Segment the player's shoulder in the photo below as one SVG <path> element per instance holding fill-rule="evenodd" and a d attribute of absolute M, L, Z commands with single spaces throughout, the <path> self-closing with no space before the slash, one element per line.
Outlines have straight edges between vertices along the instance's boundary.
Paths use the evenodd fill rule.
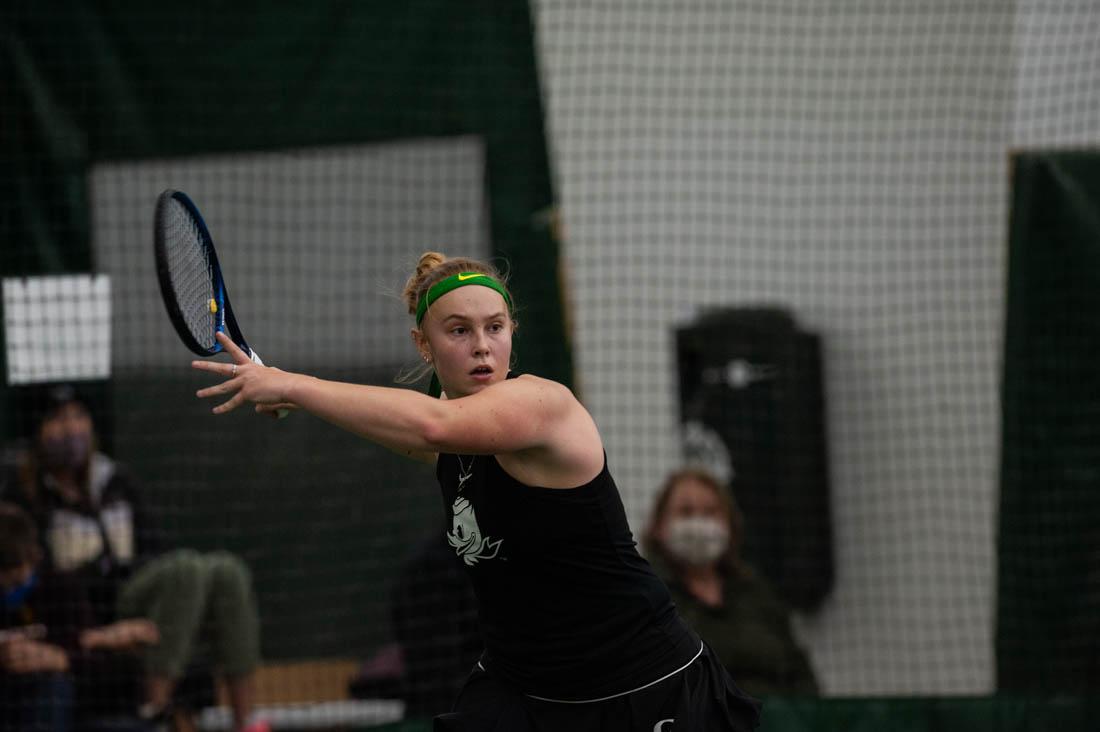
<path fill-rule="evenodd" d="M 576 410 L 581 405 L 568 387 L 556 381 L 528 374 L 522 374 L 498 383 L 486 390 L 492 394 L 492 399 L 513 408 L 537 412 L 543 414 L 557 414 L 563 416 Z"/>
<path fill-rule="evenodd" d="M 529 374 L 521 374 L 498 384 L 501 385 L 511 385 L 513 390 L 520 390 L 543 397 L 566 400 L 575 401 L 573 393 L 569 388 L 559 382 Z"/>

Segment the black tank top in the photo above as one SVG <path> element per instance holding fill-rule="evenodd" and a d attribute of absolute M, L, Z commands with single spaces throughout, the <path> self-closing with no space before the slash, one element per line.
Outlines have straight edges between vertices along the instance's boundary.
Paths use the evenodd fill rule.
<path fill-rule="evenodd" d="M 447 521 L 447 540 L 464 562 L 479 601 L 480 624 L 486 650 L 481 665 L 500 679 L 528 694 L 558 700 L 589 700 L 624 693 L 652 682 L 688 664 L 698 654 L 701 642 L 679 617 L 666 587 L 636 550 L 619 493 L 606 465 L 592 481 L 574 489 L 550 489 L 525 485 L 506 473 L 493 456 L 440 454 L 437 465 Z"/>

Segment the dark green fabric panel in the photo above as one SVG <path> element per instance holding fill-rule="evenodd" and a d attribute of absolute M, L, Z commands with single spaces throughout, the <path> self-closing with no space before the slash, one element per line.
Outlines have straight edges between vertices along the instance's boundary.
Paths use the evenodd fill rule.
<path fill-rule="evenodd" d="M 814 699 L 766 698 L 760 732 L 881 732 L 885 730 L 892 732 L 1055 732 L 1090 729 L 1100 708 L 1100 700 L 1092 698 L 1043 698 L 961 697 L 954 698 Z"/>
<path fill-rule="evenodd" d="M 68 59 L 42 56 L 34 37 L 24 33 L 29 5 L 19 4 L 0 14 L 0 239 L 0 275 L 89 271 L 87 194 L 84 188 L 84 175 L 88 161 L 87 136 L 64 89 L 54 84 L 57 71 Z"/>
<path fill-rule="evenodd" d="M 381 4 L 336 0 L 226 3 L 209 0 L 172 5 L 70 1 L 51 3 L 17 2 L 0 16 L 3 33 L 3 138 L 0 153 L 7 163 L 0 188 L 0 233 L 8 243 L 0 261 L 4 272 L 28 273 L 88 270 L 89 266 L 86 166 L 101 160 L 178 156 L 460 134 L 481 135 L 487 150 L 486 183 L 494 253 L 508 260 L 527 327 L 517 338 L 520 367 L 569 383 L 573 382 L 556 273 L 558 247 L 541 217 L 553 204 L 530 14 L 525 2 L 422 0 Z"/>
<path fill-rule="evenodd" d="M 1095 376 L 1100 343 L 1100 153 L 1096 152 L 1020 153 L 1014 160 L 1003 391 L 1003 446 L 1000 513 L 997 648 L 999 688 L 1020 691 L 1093 691 L 1100 687 L 1100 380 Z"/>
<path fill-rule="evenodd" d="M 1093 729 L 1100 710 L 1100 699 L 1088 697 L 1016 698 L 995 697 L 961 698 L 906 698 L 796 699 L 776 697 L 765 699 L 761 725 L 757 732 L 1066 732 Z M 374 732 L 427 732 L 432 729 L 430 720 L 409 720 L 399 723 L 369 727 Z"/>
<path fill-rule="evenodd" d="M 70 0 L 42 5 L 24 2 L 5 15 L 14 56 L 30 67 L 18 78 L 25 94 L 51 94 L 52 102 L 83 135 L 88 155 L 95 159 L 137 158 L 477 132 L 495 127 L 508 139 L 542 145 L 541 110 L 529 18 L 525 3 L 427 0 L 386 4 L 328 0 L 309 3 L 201 0 L 173 5 Z M 545 150 L 528 157 L 545 168 Z M 494 125 L 493 115 L 507 117 Z"/>
<path fill-rule="evenodd" d="M 231 550 L 245 559 L 253 575 L 262 625 L 262 645 L 265 658 L 365 657 L 391 639 L 389 592 L 402 566 L 429 536 L 441 536 L 445 529 L 433 467 L 405 459 L 305 414 L 294 413 L 283 420 L 259 420 L 247 409 L 215 419 L 193 394 L 209 380 L 184 370 L 120 374 L 112 381 L 113 434 L 126 436 L 112 452 L 131 469 L 139 483 L 154 526 L 163 533 L 166 546 Z M 370 371 L 321 373 L 323 378 L 387 385 L 397 366 Z"/>

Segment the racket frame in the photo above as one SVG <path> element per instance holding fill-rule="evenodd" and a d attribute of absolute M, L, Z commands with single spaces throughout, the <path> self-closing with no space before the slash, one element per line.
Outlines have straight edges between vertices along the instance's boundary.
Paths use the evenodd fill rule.
<path fill-rule="evenodd" d="M 197 207 L 184 192 L 168 189 L 161 193 L 157 200 L 154 225 L 154 247 L 157 273 L 162 297 L 170 319 L 183 343 L 193 352 L 201 356 L 212 356 L 225 350 L 216 340 L 211 348 L 206 348 L 195 339 L 182 312 L 172 280 L 168 261 L 165 222 L 166 211 L 172 199 L 182 205 L 194 223 L 209 264 L 212 288 L 217 309 L 214 332 L 227 332 L 231 339 L 256 362 L 262 363 L 246 342 L 235 317 L 211 236 L 203 218 Z"/>

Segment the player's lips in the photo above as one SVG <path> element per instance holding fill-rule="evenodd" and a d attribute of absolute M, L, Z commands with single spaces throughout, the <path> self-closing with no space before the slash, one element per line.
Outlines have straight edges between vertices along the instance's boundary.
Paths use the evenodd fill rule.
<path fill-rule="evenodd" d="M 482 365 L 475 368 L 469 372 L 469 375 L 476 380 L 489 380 L 492 376 L 494 372 L 492 368 L 486 365 Z"/>

